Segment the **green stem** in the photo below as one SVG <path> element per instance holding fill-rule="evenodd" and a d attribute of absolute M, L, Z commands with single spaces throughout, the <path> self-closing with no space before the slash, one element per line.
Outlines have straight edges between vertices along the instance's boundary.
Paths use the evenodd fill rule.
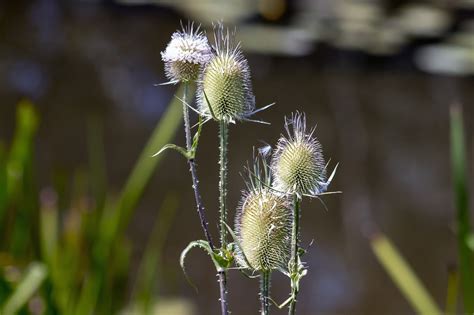
<path fill-rule="evenodd" d="M 269 308 L 270 304 L 269 301 L 270 281 L 270 271 L 263 271 L 261 274 L 260 285 L 260 289 L 261 309 L 261 315 L 268 315 L 269 313 Z"/>
<path fill-rule="evenodd" d="M 468 244 L 468 239 L 471 232 L 469 211 L 468 174 L 466 159 L 466 154 L 464 128 L 462 110 L 461 106 L 452 106 L 451 111 L 451 156 L 453 184 L 457 211 L 457 224 L 458 252 L 460 267 L 460 271 L 461 287 L 463 292 L 464 312 L 470 314 L 474 313 L 474 258 Z"/>
<path fill-rule="evenodd" d="M 188 161 L 189 169 L 191 174 L 192 180 L 192 186 L 194 193 L 197 211 L 199 216 L 201 225 L 206 238 L 212 250 L 215 249 L 210 232 L 208 226 L 208 221 L 206 217 L 205 210 L 202 200 L 198 185 L 199 183 L 197 172 L 196 164 L 194 158 L 190 158 Z M 192 98 L 189 94 L 188 83 L 183 83 L 183 116 L 185 131 L 186 145 L 186 149 L 189 153 L 192 149 L 192 143 L 191 130 L 188 106 L 186 104 L 188 101 L 191 102 Z"/>
<path fill-rule="evenodd" d="M 220 142 L 219 146 L 220 150 L 219 164 L 220 168 L 219 193 L 220 217 L 220 238 L 221 246 L 224 250 L 227 244 L 226 241 L 226 237 L 227 233 L 225 224 L 227 220 L 227 206 L 226 202 L 227 194 L 227 162 L 228 140 L 228 124 L 224 121 L 220 121 L 220 131 L 219 136 Z"/>
<path fill-rule="evenodd" d="M 192 144 L 191 139 L 191 131 L 189 114 L 189 110 L 187 105 L 186 104 L 188 100 L 188 89 L 189 83 L 185 82 L 183 85 L 183 115 L 185 133 L 186 143 L 186 148 L 189 152 L 191 149 Z"/>
<path fill-rule="evenodd" d="M 299 264 L 298 255 L 298 241 L 299 231 L 300 211 L 300 207 L 301 199 L 295 193 L 294 197 L 293 220 L 292 230 L 291 249 L 292 249 L 291 254 L 291 266 L 292 284 L 291 286 L 293 299 L 292 300 L 289 307 L 289 315 L 294 315 L 296 311 L 296 303 L 297 303 L 296 299 L 298 292 L 298 287 L 294 280 L 298 272 L 298 262 Z"/>
<path fill-rule="evenodd" d="M 220 121 L 219 128 L 219 147 L 220 151 L 219 158 L 220 173 L 219 188 L 219 194 L 220 216 L 219 220 L 220 226 L 220 241 L 222 250 L 226 250 L 227 245 L 226 240 L 227 231 L 226 233 L 227 207 L 226 203 L 227 191 L 227 162 L 228 140 L 228 124 L 224 121 Z M 221 314 L 226 315 L 229 313 L 227 305 L 227 287 L 226 270 L 219 270 L 218 275 L 220 290 Z"/>

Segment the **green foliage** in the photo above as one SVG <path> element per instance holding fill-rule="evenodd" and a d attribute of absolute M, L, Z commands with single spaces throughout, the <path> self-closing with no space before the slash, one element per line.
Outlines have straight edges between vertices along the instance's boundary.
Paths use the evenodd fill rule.
<path fill-rule="evenodd" d="M 34 105 L 27 101 L 18 103 L 16 128 L 13 140 L 9 148 L 0 143 L 0 306 L 3 314 L 30 314 L 26 306 L 34 295 L 41 300 L 45 315 L 61 314 L 113 314 L 125 308 L 129 302 L 134 305 L 145 296 L 147 304 L 154 305 L 153 285 L 156 281 L 158 262 L 162 246 L 176 209 L 177 198 L 172 202 L 166 201 L 159 213 L 157 228 L 160 232 L 155 232 L 145 255 L 140 276 L 142 280 L 137 286 L 139 293 L 130 302 L 126 298 L 126 284 L 128 280 L 131 246 L 124 233 L 133 212 L 148 182 L 162 159 L 151 157 L 156 149 L 172 139 L 181 121 L 181 105 L 177 100 L 173 100 L 157 125 L 136 164 L 121 194 L 115 199 L 107 187 L 105 157 L 101 124 L 97 119 L 91 120 L 88 129 L 89 161 L 91 168 L 87 171 L 76 171 L 73 176 L 65 173 L 55 177 L 55 186 L 40 190 L 36 186 L 34 167 L 34 142 L 39 123 L 39 118 Z"/>
<path fill-rule="evenodd" d="M 460 268 L 461 283 L 464 306 L 464 313 L 474 313 L 474 266 L 473 253 L 470 247 L 471 232 L 470 228 L 469 207 L 467 176 L 467 168 L 463 117 L 461 107 L 454 104 L 451 108 L 451 152 L 452 174 L 453 185 L 455 197 L 455 202 L 457 213 L 457 224 L 458 252 Z"/>
<path fill-rule="evenodd" d="M 43 264 L 39 263 L 32 263 L 26 271 L 24 276 L 19 283 L 9 298 L 6 300 L 2 309 L 2 315 L 13 315 L 17 313 L 28 301 L 38 289 L 47 276 L 47 272 L 46 268 Z"/>
<path fill-rule="evenodd" d="M 174 194 L 170 194 L 165 199 L 159 211 L 148 243 L 145 250 L 138 272 L 137 280 L 134 287 L 133 300 L 135 300 L 142 312 L 140 314 L 145 315 L 150 314 L 156 299 L 153 299 L 153 294 L 157 292 L 156 280 L 160 275 L 159 265 L 161 258 L 161 254 L 171 226 L 175 218 L 176 213 L 176 209 L 178 205 L 178 196 Z"/>

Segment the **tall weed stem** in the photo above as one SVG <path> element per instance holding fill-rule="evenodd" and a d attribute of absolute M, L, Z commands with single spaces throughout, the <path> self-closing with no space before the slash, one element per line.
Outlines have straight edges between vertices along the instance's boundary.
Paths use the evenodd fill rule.
<path fill-rule="evenodd" d="M 268 315 L 269 313 L 269 307 L 270 305 L 269 300 L 270 280 L 270 271 L 263 271 L 261 274 L 260 285 L 260 289 L 261 309 L 261 315 Z"/>
<path fill-rule="evenodd" d="M 222 120 L 220 123 L 219 137 L 220 141 L 219 145 L 220 151 L 219 163 L 220 169 L 219 191 L 220 219 L 220 240 L 222 248 L 225 248 L 227 244 L 226 239 L 227 234 L 225 225 L 227 218 L 227 205 L 226 201 L 227 195 L 227 162 L 228 140 L 228 123 Z"/>
<path fill-rule="evenodd" d="M 292 276 L 292 300 L 289 307 L 289 315 L 294 315 L 296 312 L 296 305 L 297 301 L 296 299 L 298 292 L 298 286 L 294 280 L 297 276 L 299 267 L 298 250 L 299 250 L 298 243 L 299 231 L 300 211 L 301 199 L 296 193 L 294 196 L 294 206 L 293 210 L 294 212 L 293 219 L 291 245 L 291 263 L 290 265 L 292 269 L 290 272 Z"/>
<path fill-rule="evenodd" d="M 216 249 L 215 248 L 209 231 L 207 217 L 206 219 L 205 209 L 203 205 L 201 195 L 198 187 L 199 181 L 197 177 L 196 163 L 194 157 L 188 159 L 188 163 L 192 179 L 192 186 L 194 193 L 197 210 L 200 220 L 202 228 L 204 232 L 206 238 L 212 250 Z M 186 148 L 189 153 L 192 149 L 191 129 L 190 125 L 189 110 L 187 104 L 191 99 L 189 95 L 189 83 L 184 83 L 183 102 L 183 115 L 185 132 L 186 144 Z"/>
<path fill-rule="evenodd" d="M 227 246 L 226 234 L 227 206 L 226 202 L 227 194 L 227 162 L 228 140 L 228 124 L 224 121 L 220 121 L 219 130 L 219 147 L 220 151 L 219 160 L 220 171 L 219 190 L 220 228 L 220 237 L 221 249 L 225 251 Z M 221 298 L 220 296 L 222 314 L 228 314 L 227 305 L 227 286 L 226 271 L 221 269 L 218 273 Z"/>

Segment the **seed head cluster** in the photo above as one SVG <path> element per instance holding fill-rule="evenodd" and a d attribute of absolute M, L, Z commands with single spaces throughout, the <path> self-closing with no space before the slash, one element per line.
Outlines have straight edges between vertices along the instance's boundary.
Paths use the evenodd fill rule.
<path fill-rule="evenodd" d="M 237 255 L 237 261 L 241 266 L 257 271 L 286 270 L 290 256 L 292 217 L 291 205 L 286 196 L 273 194 L 270 189 L 262 189 L 248 192 L 244 194 L 241 204 L 237 212 L 235 223 L 237 235 L 240 243 L 240 250 Z"/>
<path fill-rule="evenodd" d="M 199 27 L 195 30 L 192 24 L 180 31 L 176 31 L 172 36 L 171 40 L 165 50 L 160 53 L 165 64 L 165 74 L 169 80 L 176 83 L 178 82 L 185 81 L 184 82 L 197 80 L 201 71 L 202 67 L 206 65 L 213 56 L 212 50 L 204 33 L 199 30 Z"/>
<path fill-rule="evenodd" d="M 274 188 L 285 193 L 303 195 L 305 194 L 316 195 L 322 192 L 325 187 L 326 171 L 321 145 L 313 135 L 314 129 L 307 132 L 306 127 L 306 118 L 304 114 L 299 113 L 295 113 L 289 119 L 285 119 L 285 128 L 287 132 L 287 136 L 281 136 L 274 152 L 271 164 L 274 177 Z"/>
<path fill-rule="evenodd" d="M 250 71 L 247 60 L 244 57 L 239 44 L 234 44 L 234 34 L 224 29 L 222 24 L 217 24 L 215 28 L 214 36 L 215 40 L 215 55 L 209 62 L 202 73 L 199 82 L 197 98 L 200 111 L 208 116 L 212 116 L 218 120 L 224 120 L 230 122 L 237 120 L 241 120 L 251 115 L 255 108 L 255 99 L 252 90 L 250 75 Z"/>

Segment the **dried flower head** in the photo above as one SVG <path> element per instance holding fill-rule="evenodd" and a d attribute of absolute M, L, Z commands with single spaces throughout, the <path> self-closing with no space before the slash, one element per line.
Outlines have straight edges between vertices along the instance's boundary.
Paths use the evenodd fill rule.
<path fill-rule="evenodd" d="M 219 23 L 215 28 L 214 32 L 215 44 L 215 55 L 206 66 L 202 74 L 200 79 L 197 97 L 200 111 L 203 115 L 217 119 L 232 122 L 244 119 L 251 115 L 255 108 L 255 99 L 252 90 L 250 75 L 250 70 L 247 61 L 243 55 L 239 43 L 234 44 L 234 33 L 230 33 L 228 29 L 224 30 L 223 25 Z"/>
<path fill-rule="evenodd" d="M 165 64 L 165 72 L 167 77 L 171 82 L 176 83 L 182 81 L 192 81 L 197 80 L 201 69 L 212 57 L 213 54 L 207 38 L 198 26 L 195 30 L 193 23 L 181 29 L 183 30 L 174 32 L 168 45 L 164 51 L 160 53 Z"/>
<path fill-rule="evenodd" d="M 305 115 L 297 112 L 289 118 L 285 118 L 285 128 L 287 133 L 287 137 L 282 135 L 273 154 L 271 165 L 274 176 L 274 185 L 275 189 L 289 194 L 307 195 L 316 195 L 322 193 L 326 188 L 328 184 L 326 181 L 326 169 L 321 146 L 317 140 L 313 135 L 315 127 L 307 132 L 306 127 L 306 119 Z"/>
<path fill-rule="evenodd" d="M 237 254 L 237 262 L 242 266 L 250 269 L 254 271 L 267 271 L 277 269 L 282 271 L 286 270 L 290 258 L 292 217 L 291 203 L 286 195 L 276 194 L 266 186 L 270 175 L 266 169 L 262 177 L 257 166 L 256 173 L 250 172 L 248 184 L 247 182 L 248 189 L 244 194 L 237 212 L 235 222 L 237 237 L 240 245 Z"/>

